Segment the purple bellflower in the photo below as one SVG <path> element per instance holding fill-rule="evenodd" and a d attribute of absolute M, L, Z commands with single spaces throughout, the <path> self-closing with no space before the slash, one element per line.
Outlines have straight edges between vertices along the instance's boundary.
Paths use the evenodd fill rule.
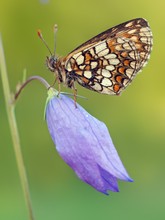
<path fill-rule="evenodd" d="M 77 109 L 72 99 L 65 95 L 60 94 L 58 98 L 58 92 L 51 88 L 48 93 L 48 97 L 45 114 L 46 114 L 46 119 L 49 131 L 58 152 L 63 159 L 75 172 L 80 179 L 85 182 L 89 184 L 97 190 L 103 193 L 108 195 L 107 189 L 118 193 L 119 190 L 117 181 L 120 180 L 132 182 L 133 181 L 129 176 L 126 171 L 122 163 L 114 146 L 107 128 L 105 124 L 97 119 L 91 115 L 83 108 L 77 103 Z"/>

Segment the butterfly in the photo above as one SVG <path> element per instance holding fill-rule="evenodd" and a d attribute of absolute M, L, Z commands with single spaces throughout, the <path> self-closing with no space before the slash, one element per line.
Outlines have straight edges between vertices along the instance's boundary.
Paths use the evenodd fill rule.
<path fill-rule="evenodd" d="M 75 82 L 88 89 L 101 93 L 113 95 L 119 95 L 132 81 L 136 75 L 147 63 L 152 49 L 153 41 L 152 33 L 148 23 L 144 18 L 136 18 L 113 27 L 92 38 L 75 49 L 66 56 L 57 58 L 54 54 L 46 58 L 47 66 L 55 75 L 59 83 L 63 83 L 76 91 Z"/>

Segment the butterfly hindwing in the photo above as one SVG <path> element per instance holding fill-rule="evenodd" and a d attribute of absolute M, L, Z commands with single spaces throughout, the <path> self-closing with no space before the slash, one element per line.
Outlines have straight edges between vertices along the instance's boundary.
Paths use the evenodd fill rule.
<path fill-rule="evenodd" d="M 143 19 L 139 18 L 124 23 L 114 27 L 100 34 L 86 42 L 77 48 L 68 55 L 65 59 L 65 68 L 70 75 L 74 76 L 75 80 L 81 85 L 89 89 L 96 91 L 100 93 L 113 94 L 119 94 L 126 86 L 130 84 L 132 80 L 136 75 L 148 61 L 152 46 L 152 34 L 149 26 L 147 22 Z"/>

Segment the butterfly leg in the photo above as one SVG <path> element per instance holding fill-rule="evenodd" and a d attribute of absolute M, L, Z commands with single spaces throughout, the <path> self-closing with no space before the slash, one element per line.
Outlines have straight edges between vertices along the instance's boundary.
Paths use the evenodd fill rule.
<path fill-rule="evenodd" d="M 74 101 L 76 109 L 77 107 L 77 103 L 76 105 L 77 97 L 77 90 L 78 89 L 74 88 Z"/>
<path fill-rule="evenodd" d="M 52 85 L 50 86 L 52 87 L 56 84 L 57 78 L 56 76 L 55 79 Z"/>
<path fill-rule="evenodd" d="M 61 83 L 59 79 L 58 80 L 58 97 L 60 95 L 61 89 Z"/>
<path fill-rule="evenodd" d="M 71 84 L 72 84 L 71 87 L 73 90 L 74 102 L 76 109 L 77 107 L 76 103 L 77 99 L 77 88 L 75 86 L 74 79 Z"/>
<path fill-rule="evenodd" d="M 75 106 L 77 108 L 76 102 L 77 100 L 77 88 L 75 86 L 75 79 L 71 77 L 69 78 L 68 76 L 67 82 L 68 83 L 66 83 L 69 88 L 73 89 L 73 93 Z"/>
<path fill-rule="evenodd" d="M 52 85 L 49 87 L 54 87 L 54 86 L 58 80 L 58 97 L 61 91 L 61 83 L 58 77 L 56 76 L 54 81 Z"/>

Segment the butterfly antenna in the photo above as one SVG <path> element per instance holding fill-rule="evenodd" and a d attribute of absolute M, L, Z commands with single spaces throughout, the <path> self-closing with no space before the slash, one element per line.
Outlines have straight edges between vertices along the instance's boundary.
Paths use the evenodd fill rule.
<path fill-rule="evenodd" d="M 44 39 L 42 35 L 41 30 L 38 30 L 37 32 L 39 37 L 42 41 L 48 50 L 51 56 L 53 56 L 53 55 L 48 45 Z"/>
<path fill-rule="evenodd" d="M 57 33 L 58 27 L 56 23 L 54 26 L 54 51 L 53 55 L 55 58 L 56 54 L 56 45 L 57 37 Z"/>

